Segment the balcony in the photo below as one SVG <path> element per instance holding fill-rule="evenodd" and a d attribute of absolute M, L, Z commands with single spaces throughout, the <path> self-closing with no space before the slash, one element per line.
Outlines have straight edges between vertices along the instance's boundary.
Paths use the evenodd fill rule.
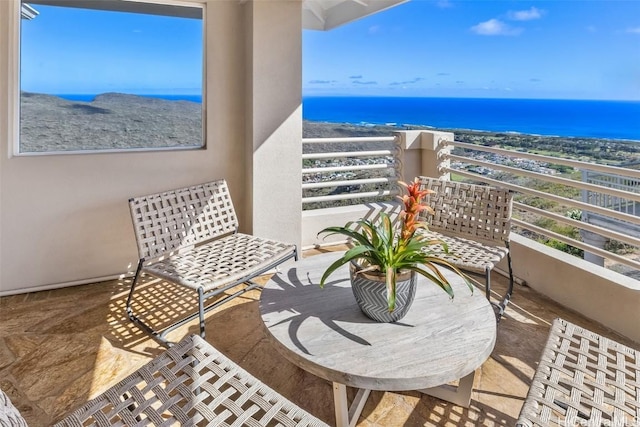
<path fill-rule="evenodd" d="M 357 426 L 452 425 L 514 425 L 553 318 L 561 317 L 638 349 L 640 285 L 632 278 L 549 247 L 517 233 L 513 236 L 514 270 L 519 283 L 499 327 L 496 347 L 476 378 L 469 410 L 414 392 L 372 392 Z M 128 374 L 161 351 L 161 347 L 129 322 L 124 311 L 129 279 L 112 281 L 0 298 L 0 385 L 32 425 L 49 425 Z M 422 174 L 436 176 L 450 175 L 502 185 L 488 171 L 500 170 L 552 181 L 595 192 L 625 191 L 579 180 L 565 182 L 562 178 L 521 167 L 515 171 L 501 161 L 481 159 L 470 150 L 486 153 L 497 149 L 456 142 L 453 135 L 440 132 L 403 132 L 391 137 L 304 142 L 321 149 L 304 150 L 303 189 L 325 193 L 305 194 L 303 215 L 302 238 L 306 256 L 342 248 L 340 241 L 318 241 L 315 234 L 324 226 L 396 209 L 392 201 L 397 180 Z M 282 358 L 262 336 L 258 309 L 259 291 L 253 291 L 207 314 L 208 341 L 267 384 L 326 422 L 333 423 L 332 391 L 331 384 L 301 370 Z M 545 229 L 528 221 L 532 212 L 631 244 L 638 244 L 634 237 L 530 206 L 520 200 L 515 209 L 529 213 L 518 218 L 517 228 L 547 235 L 633 269 L 638 267 L 636 261 Z M 194 300 L 169 284 L 157 280 L 144 283 L 144 290 L 156 300 L 173 302 L 169 310 L 157 314 L 153 320 L 158 325 L 196 305 Z M 527 186 L 508 184 L 517 193 L 569 204 L 587 210 L 589 203 L 539 192 Z M 593 204 L 599 214 L 636 223 L 632 215 Z M 197 331 L 197 324 L 190 323 L 173 332 L 171 340 Z M 494 292 L 502 294 L 507 281 L 498 271 L 493 274 Z M 519 159 L 530 155 L 500 150 L 496 154 Z M 346 200 L 345 206 L 323 207 L 317 204 Z M 577 167 L 595 166 L 573 161 L 553 159 Z M 332 163 L 335 158 L 351 159 L 350 164 Z M 637 194 L 616 194 L 635 201 Z M 375 145 L 360 150 L 353 147 L 364 143 Z M 316 161 L 325 162 L 327 169 L 321 170 Z M 553 160 L 534 157 L 536 162 Z M 634 174 L 618 168 L 615 172 Z"/>
<path fill-rule="evenodd" d="M 160 351 L 159 345 L 136 328 L 125 316 L 124 307 L 130 281 L 120 280 L 2 298 L 0 304 L 0 388 L 4 389 L 32 426 L 50 425 L 90 398 L 98 394 L 146 362 Z M 514 425 L 547 335 L 550 322 L 556 317 L 561 317 L 634 346 L 631 341 L 592 320 L 545 297 L 525 286 L 518 286 L 499 328 L 496 347 L 476 377 L 470 409 L 465 409 L 416 392 L 372 392 L 357 426 L 396 426 L 417 425 L 440 426 L 477 426 Z M 243 297 L 210 313 L 207 319 L 208 341 L 264 382 L 326 422 L 333 424 L 332 385 L 296 367 L 273 350 L 262 334 L 258 307 L 259 291 L 251 291 Z M 178 289 L 157 281 L 145 283 L 145 290 L 158 299 L 180 301 L 174 312 L 161 313 L 157 318 L 159 322 L 194 303 Z M 196 331 L 197 325 L 193 322 L 172 333 L 173 339 Z M 496 292 L 504 291 L 505 280 L 495 275 Z M 319 251 L 307 251 L 306 256 L 312 256 Z"/>

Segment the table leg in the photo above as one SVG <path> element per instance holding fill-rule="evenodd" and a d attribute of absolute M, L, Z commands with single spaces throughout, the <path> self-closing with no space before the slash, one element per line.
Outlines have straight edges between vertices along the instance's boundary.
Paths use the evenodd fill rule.
<path fill-rule="evenodd" d="M 446 384 L 441 386 L 419 390 L 418 391 L 443 400 L 468 408 L 470 405 L 472 389 L 475 376 L 475 371 L 472 372 L 459 380 L 459 385 L 456 387 Z"/>
<path fill-rule="evenodd" d="M 349 405 L 347 397 L 346 386 L 342 384 L 334 382 L 333 385 L 336 422 L 336 427 L 354 427 L 363 409 L 371 390 L 365 389 L 359 389 L 351 405 Z"/>

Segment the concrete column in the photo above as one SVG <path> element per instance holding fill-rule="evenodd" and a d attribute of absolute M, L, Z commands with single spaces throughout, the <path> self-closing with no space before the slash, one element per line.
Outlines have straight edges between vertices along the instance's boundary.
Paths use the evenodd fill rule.
<path fill-rule="evenodd" d="M 302 1 L 273 0 L 269 1 L 252 1 L 246 4 L 247 20 L 251 29 L 246 41 L 247 65 L 246 115 L 247 119 L 246 140 L 246 191 L 250 194 L 249 201 L 251 214 L 251 232 L 256 235 L 280 240 L 300 245 L 301 239 L 302 197 L 301 192 L 302 170 L 302 88 Z"/>
<path fill-rule="evenodd" d="M 609 239 L 593 232 L 585 230 L 580 230 L 580 232 L 583 242 L 596 247 L 603 249 L 608 240 Z M 583 259 L 587 261 L 602 267 L 604 266 L 604 258 L 600 256 L 596 255 L 585 250 L 584 252 Z"/>
<path fill-rule="evenodd" d="M 402 152 L 402 169 L 401 174 L 403 180 L 408 181 L 412 180 L 415 176 L 426 176 L 446 179 L 450 179 L 450 173 L 442 173 L 442 168 L 449 165 L 449 161 L 442 158 L 444 153 L 450 152 L 451 147 L 443 145 L 443 141 L 454 141 L 454 134 L 450 132 L 426 131 L 417 130 L 415 131 L 402 131 L 394 133 L 400 140 L 400 145 Z"/>

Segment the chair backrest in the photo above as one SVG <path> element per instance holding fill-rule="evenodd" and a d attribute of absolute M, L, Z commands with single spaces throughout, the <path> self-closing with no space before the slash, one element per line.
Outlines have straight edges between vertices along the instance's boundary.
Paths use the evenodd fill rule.
<path fill-rule="evenodd" d="M 435 191 L 425 198 L 425 203 L 434 209 L 434 214 L 426 213 L 422 219 L 427 222 L 431 230 L 457 236 L 491 242 L 501 241 L 505 242 L 509 241 L 511 225 L 513 195 L 509 190 L 486 186 L 469 184 L 425 177 L 420 177 L 421 183 L 421 188 Z"/>
<path fill-rule="evenodd" d="M 156 258 L 165 254 L 212 240 L 237 231 L 238 222 L 226 181 L 220 180 L 199 185 L 130 199 L 129 203 L 140 259 Z"/>

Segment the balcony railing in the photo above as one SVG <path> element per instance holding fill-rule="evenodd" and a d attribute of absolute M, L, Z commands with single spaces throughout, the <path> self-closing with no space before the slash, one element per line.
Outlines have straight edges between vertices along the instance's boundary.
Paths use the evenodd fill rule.
<path fill-rule="evenodd" d="M 444 149 L 442 159 L 451 161 L 451 166 L 442 168 L 442 173 L 451 173 L 468 180 L 509 188 L 517 193 L 514 204 L 515 215 L 513 223 L 522 230 L 556 241 L 640 271 L 640 262 L 605 249 L 604 244 L 607 239 L 623 243 L 634 248 L 640 247 L 640 239 L 623 230 L 640 226 L 640 217 L 635 215 L 635 210 L 629 209 L 629 205 L 640 202 L 640 195 L 633 185 L 621 186 L 612 183 L 640 183 L 640 171 L 567 159 L 452 141 L 445 146 L 459 149 L 453 155 Z M 564 234 L 539 224 L 553 225 L 561 223 L 569 227 Z M 587 181 L 582 178 L 588 174 L 608 177 L 606 181 L 600 180 Z M 564 175 L 574 175 L 568 178 L 560 176 L 553 167 L 559 165 L 566 166 Z M 588 220 L 595 216 L 607 220 L 596 223 Z M 575 230 L 579 231 L 579 235 L 566 235 Z M 611 201 L 616 200 L 620 203 L 602 203 L 603 200 Z M 591 196 L 579 200 L 584 192 Z M 551 221 L 541 221 L 542 217 Z"/>
<path fill-rule="evenodd" d="M 395 137 L 325 138 L 303 138 L 303 196 L 302 203 L 305 210 L 362 203 L 366 201 L 386 201 L 392 199 L 398 192 L 396 183 L 400 177 L 400 150 Z"/>
<path fill-rule="evenodd" d="M 640 171 L 636 170 L 498 148 L 455 141 L 440 141 L 436 146 L 439 175 L 452 173 L 452 178 L 508 188 L 516 193 L 514 207 L 515 232 L 558 248 L 601 264 L 605 258 L 616 264 L 621 264 L 640 271 L 640 262 L 609 249 L 623 247 L 632 251 L 640 247 L 640 209 L 636 210 L 640 199 Z M 397 180 L 412 178 L 402 176 L 402 160 L 405 156 L 397 135 L 387 137 L 343 138 L 322 138 L 304 139 L 303 172 L 303 202 L 305 210 L 375 201 L 391 201 L 398 192 Z M 637 230 L 638 234 L 628 232 L 630 229 Z M 607 241 L 619 242 L 611 246 Z"/>
<path fill-rule="evenodd" d="M 582 200 L 590 204 L 607 208 L 621 212 L 625 212 L 634 216 L 640 216 L 640 207 L 637 202 L 615 194 L 605 194 L 586 190 L 582 190 Z M 610 173 L 596 172 L 588 170 L 583 170 L 582 177 L 583 181 L 601 186 L 633 193 L 640 193 L 640 179 L 636 179 L 629 177 Z"/>

